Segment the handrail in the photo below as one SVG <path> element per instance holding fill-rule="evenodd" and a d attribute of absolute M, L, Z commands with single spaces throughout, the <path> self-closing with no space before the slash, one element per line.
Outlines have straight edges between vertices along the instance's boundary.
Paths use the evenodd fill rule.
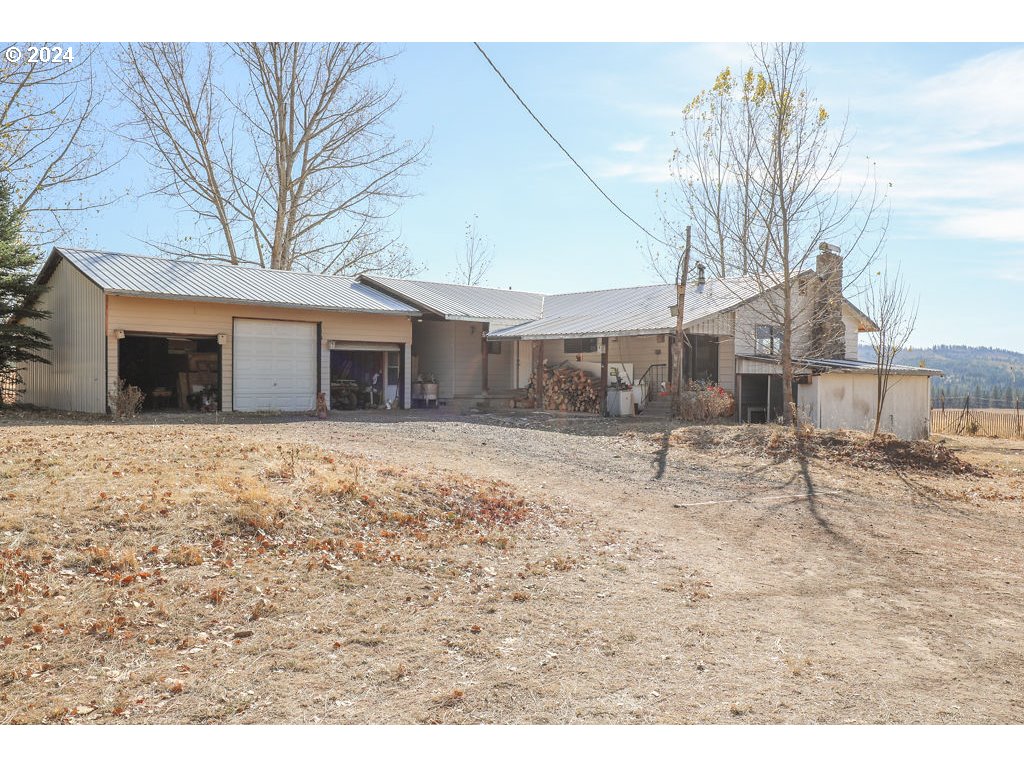
<path fill-rule="evenodd" d="M 666 363 L 656 363 L 650 365 L 644 373 L 637 381 L 645 384 L 644 404 L 649 402 L 659 393 L 661 383 L 667 379 L 668 367 Z"/>

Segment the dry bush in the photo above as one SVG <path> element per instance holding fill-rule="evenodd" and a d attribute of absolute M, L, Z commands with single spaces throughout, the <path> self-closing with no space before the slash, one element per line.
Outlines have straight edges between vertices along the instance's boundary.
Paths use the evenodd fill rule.
<path fill-rule="evenodd" d="M 680 418 L 689 421 L 709 421 L 731 417 L 735 412 L 735 402 L 732 395 L 717 384 L 699 381 L 690 381 L 680 397 Z"/>
<path fill-rule="evenodd" d="M 893 467 L 940 474 L 990 476 L 989 472 L 961 459 L 947 447 L 928 440 L 908 441 L 884 434 L 873 438 L 866 433 L 842 430 L 820 431 L 802 422 L 796 429 L 774 425 L 755 425 L 678 428 L 673 434 L 670 441 L 704 451 L 716 451 L 726 455 L 740 454 L 774 458 L 814 458 L 867 469 L 889 470 Z"/>
<path fill-rule="evenodd" d="M 139 387 L 127 384 L 125 380 L 119 378 L 116 390 L 108 396 L 108 403 L 111 411 L 116 419 L 126 419 L 133 418 L 140 413 L 145 396 Z"/>

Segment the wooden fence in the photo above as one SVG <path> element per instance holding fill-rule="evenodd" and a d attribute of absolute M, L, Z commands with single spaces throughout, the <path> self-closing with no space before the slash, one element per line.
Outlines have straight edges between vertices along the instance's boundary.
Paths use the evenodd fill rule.
<path fill-rule="evenodd" d="M 978 410 L 967 407 L 962 409 L 932 409 L 931 414 L 931 431 L 935 433 L 963 435 L 972 435 L 1024 439 L 1024 409 L 992 409 Z"/>

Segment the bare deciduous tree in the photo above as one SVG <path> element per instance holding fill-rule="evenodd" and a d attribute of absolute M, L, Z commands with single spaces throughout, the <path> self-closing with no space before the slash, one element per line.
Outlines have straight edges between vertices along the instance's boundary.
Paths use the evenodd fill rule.
<path fill-rule="evenodd" d="M 834 300 L 813 300 L 822 291 L 835 287 L 811 274 L 825 241 L 841 244 L 845 257 L 839 268 L 838 290 L 857 281 L 881 250 L 888 221 L 886 200 L 872 174 L 850 189 L 842 176 L 849 140 L 845 121 L 837 125 L 807 89 L 803 46 L 794 44 L 753 45 L 753 66 L 737 78 L 726 68 L 708 91 L 702 91 L 683 111 L 683 122 L 671 166 L 675 181 L 674 192 L 665 202 L 666 240 L 682 229 L 676 221 L 691 221 L 694 234 L 693 253 L 719 276 L 743 275 L 756 285 L 763 299 L 749 306 L 759 314 L 773 340 L 778 332 L 779 348 L 770 351 L 778 357 L 782 369 L 785 422 L 795 414 L 793 399 L 794 356 L 800 353 L 821 355 L 824 348 L 834 348 L 840 339 L 823 337 L 819 310 L 824 304 L 839 312 Z M 651 262 L 657 271 L 671 270 L 672 260 L 653 252 Z M 825 329 L 834 336 L 836 324 Z M 727 281 L 718 290 L 730 290 Z"/>
<path fill-rule="evenodd" d="M 910 300 L 909 291 L 898 269 L 890 274 L 888 269 L 883 269 L 870 278 L 863 298 L 865 311 L 874 321 L 876 329 L 868 335 L 876 362 L 876 409 L 873 432 L 873 436 L 877 436 L 880 430 L 885 400 L 890 388 L 896 356 L 906 348 L 916 325 L 918 310 L 918 302 Z"/>
<path fill-rule="evenodd" d="M 375 73 L 388 58 L 374 43 L 251 43 L 222 46 L 158 43 L 124 45 L 120 50 L 117 83 L 135 112 L 127 134 L 142 147 L 160 179 L 153 191 L 177 200 L 207 228 L 199 237 L 214 244 L 210 249 L 161 244 L 170 253 L 278 269 L 301 269 L 332 274 L 377 271 L 407 275 L 413 267 L 406 252 L 388 232 L 387 220 L 405 194 L 404 182 L 423 156 L 424 147 L 398 141 L 386 124 L 400 98 L 393 84 L 379 84 Z"/>
<path fill-rule="evenodd" d="M 0 43 L 0 51 L 13 46 L 24 53 L 19 60 L 0 59 L 0 173 L 10 185 L 13 207 L 25 213 L 24 236 L 35 249 L 66 237 L 81 214 L 109 203 L 111 199 L 95 194 L 95 180 L 114 164 L 106 162 L 103 134 L 93 123 L 101 95 L 93 68 L 94 47 L 82 46 L 63 48 L 55 61 L 56 47 L 43 43 Z M 31 47 L 48 49 L 51 60 L 25 55 Z"/>
<path fill-rule="evenodd" d="M 479 285 L 488 272 L 494 261 L 494 246 L 486 236 L 479 233 L 478 228 L 478 217 L 474 215 L 473 220 L 466 222 L 464 234 L 464 247 L 462 251 L 456 254 L 456 265 L 453 277 L 456 282 L 468 285 Z"/>

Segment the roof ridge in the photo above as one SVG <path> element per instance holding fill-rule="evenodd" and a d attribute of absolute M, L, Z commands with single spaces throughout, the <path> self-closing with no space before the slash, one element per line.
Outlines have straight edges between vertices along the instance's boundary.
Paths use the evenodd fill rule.
<path fill-rule="evenodd" d="M 449 287 L 493 291 L 499 292 L 506 295 L 510 293 L 517 293 L 543 297 L 550 294 L 539 293 L 541 292 L 498 288 L 494 287 L 445 282 L 433 280 L 421 280 L 410 278 L 399 278 L 363 272 L 356 276 L 372 279 L 386 280 Z"/>
<path fill-rule="evenodd" d="M 349 280 L 356 283 L 356 275 L 346 275 L 310 272 L 303 270 L 292 270 L 264 267 L 246 264 L 232 264 L 225 262 L 213 260 L 205 260 L 185 257 L 180 259 L 113 251 L 83 248 L 73 248 L 62 246 L 54 246 L 55 250 L 66 256 L 68 251 L 89 254 L 120 257 L 168 263 L 181 263 L 199 265 L 206 267 L 223 268 L 235 270 L 244 270 L 259 273 L 273 273 Z"/>
<path fill-rule="evenodd" d="M 673 288 L 676 286 L 672 283 L 650 283 L 639 285 L 588 290 L 551 294 L 547 294 L 550 296 L 572 296 L 593 293 L 601 293 L 613 291 L 632 290 L 643 288 L 652 288 L 663 287 Z M 711 277 L 706 280 L 706 284 L 719 283 L 726 283 L 748 279 L 753 276 L 746 274 L 727 277 Z M 697 284 L 693 281 L 688 281 L 687 288 L 693 287 Z"/>

